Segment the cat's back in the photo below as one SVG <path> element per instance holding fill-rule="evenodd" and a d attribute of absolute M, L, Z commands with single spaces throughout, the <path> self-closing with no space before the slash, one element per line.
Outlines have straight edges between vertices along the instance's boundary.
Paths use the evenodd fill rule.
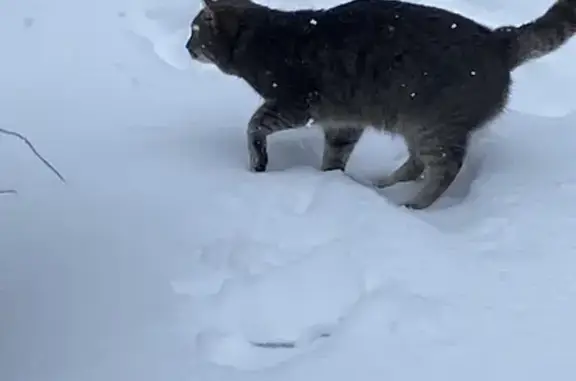
<path fill-rule="evenodd" d="M 408 73 L 412 70 L 424 70 L 435 71 L 438 80 L 442 80 L 441 75 L 442 71 L 453 75 L 470 61 L 491 60 L 499 54 L 490 29 L 464 16 L 436 7 L 392 0 L 354 0 L 334 7 L 320 10 L 279 11 L 263 7 L 251 9 L 246 13 L 254 32 L 247 34 L 248 47 L 242 65 L 249 68 L 262 67 L 275 73 L 279 80 L 285 82 L 289 79 L 300 78 L 307 83 L 315 83 L 319 86 L 336 79 L 358 83 L 358 79 L 363 76 L 379 77 L 379 86 L 386 85 L 383 70 L 387 68 L 390 74 Z M 302 85 L 304 89 L 311 87 Z"/>
<path fill-rule="evenodd" d="M 354 24 L 361 22 L 390 22 L 394 20 L 398 21 L 402 20 L 405 26 L 410 26 L 410 24 L 416 22 L 436 22 L 439 26 L 438 22 L 456 23 L 463 27 L 464 31 L 473 32 L 486 32 L 491 29 L 470 18 L 451 10 L 440 8 L 430 5 L 397 0 L 353 0 L 321 11 L 325 21 L 332 21 L 342 25 L 347 22 Z M 434 24 L 428 23 L 419 25 L 422 26 L 431 26 Z M 419 26 L 414 24 L 412 26 Z"/>
<path fill-rule="evenodd" d="M 492 30 L 479 23 L 464 16 L 436 7 L 391 0 L 355 0 L 348 3 L 318 12 L 313 28 L 309 28 L 304 40 L 305 50 L 311 53 L 305 58 L 317 76 L 325 77 L 323 82 L 341 79 L 345 82 L 349 80 L 357 83 L 361 77 L 368 77 L 380 86 L 386 86 L 391 79 L 385 76 L 413 76 L 414 72 L 434 72 L 437 82 L 457 80 L 458 76 L 467 76 L 472 69 L 506 71 L 502 53 L 502 48 L 494 37 Z"/>
<path fill-rule="evenodd" d="M 489 96 L 503 92 L 508 83 L 509 72 L 501 54 L 501 49 L 490 28 L 459 14 L 435 7 L 390 0 L 356 0 L 318 13 L 314 29 L 309 32 L 306 44 L 313 47 L 309 67 L 322 94 L 323 104 L 331 111 L 354 114 L 372 105 L 388 104 L 389 113 L 396 114 L 412 109 L 425 108 L 427 104 L 434 103 L 439 93 L 451 88 L 455 99 L 471 92 L 481 92 Z"/>
<path fill-rule="evenodd" d="M 475 40 L 485 39 L 491 35 L 491 29 L 465 16 L 443 9 L 427 5 L 391 0 L 355 0 L 350 2 L 321 11 L 318 18 L 315 22 L 316 27 L 311 32 L 309 37 L 313 40 L 324 41 L 328 46 L 337 45 L 351 49 L 355 46 L 379 46 L 392 54 L 394 50 L 400 48 L 404 49 L 410 44 L 417 44 L 420 49 L 428 49 L 465 44 Z"/>

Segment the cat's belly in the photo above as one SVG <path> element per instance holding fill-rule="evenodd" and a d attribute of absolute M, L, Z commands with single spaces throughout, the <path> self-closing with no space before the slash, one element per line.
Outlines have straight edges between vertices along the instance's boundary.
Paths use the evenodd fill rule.
<path fill-rule="evenodd" d="M 416 124 L 412 119 L 401 115 L 385 115 L 378 118 L 371 118 L 359 113 L 349 113 L 351 114 L 325 115 L 313 115 L 312 122 L 321 126 L 324 128 L 337 129 L 362 128 L 373 128 L 381 132 L 403 135 L 407 129 Z"/>
<path fill-rule="evenodd" d="M 373 127 L 379 130 L 383 130 L 391 132 L 397 132 L 400 128 L 402 124 L 406 123 L 409 118 L 403 113 L 399 112 L 397 107 L 383 106 L 381 103 L 376 106 L 370 103 L 365 103 L 358 106 L 348 104 L 326 103 L 311 108 L 310 113 L 313 121 L 318 124 L 328 126 L 332 128 L 367 127 Z"/>

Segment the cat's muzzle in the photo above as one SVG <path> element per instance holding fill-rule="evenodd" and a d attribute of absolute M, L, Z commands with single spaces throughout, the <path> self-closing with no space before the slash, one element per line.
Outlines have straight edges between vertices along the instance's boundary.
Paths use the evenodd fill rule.
<path fill-rule="evenodd" d="M 187 43 L 186 46 L 186 50 L 189 52 L 190 56 L 192 59 L 201 63 L 212 63 L 211 60 L 210 60 L 203 54 L 195 52 L 194 49 L 191 48 L 189 43 Z"/>

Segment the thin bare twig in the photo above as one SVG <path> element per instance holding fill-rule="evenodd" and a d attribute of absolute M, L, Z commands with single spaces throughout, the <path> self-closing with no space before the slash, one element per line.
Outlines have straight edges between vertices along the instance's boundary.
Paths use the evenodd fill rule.
<path fill-rule="evenodd" d="M 12 190 L 8 189 L 9 190 L 0 190 L 0 195 L 7 194 L 17 194 L 17 191 L 16 190 Z"/>
<path fill-rule="evenodd" d="M 13 131 L 7 130 L 3 128 L 0 128 L 0 133 L 18 138 L 25 143 L 39 160 L 46 166 L 64 183 L 66 183 L 66 180 L 64 178 L 53 165 L 48 162 L 36 149 L 32 143 L 23 135 Z M 0 194 L 5 193 L 16 193 L 16 191 L 10 190 L 5 191 L 0 191 Z"/>

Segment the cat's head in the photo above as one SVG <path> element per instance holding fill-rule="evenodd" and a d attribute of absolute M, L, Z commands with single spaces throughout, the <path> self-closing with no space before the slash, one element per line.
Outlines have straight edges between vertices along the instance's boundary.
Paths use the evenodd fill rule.
<path fill-rule="evenodd" d="M 211 64 L 215 65 L 225 72 L 229 72 L 232 59 L 240 28 L 240 20 L 243 12 L 250 7 L 259 6 L 250 0 L 202 0 L 203 7 L 193 20 L 191 26 L 191 34 L 186 44 L 186 48 L 193 60 L 203 63 Z"/>

